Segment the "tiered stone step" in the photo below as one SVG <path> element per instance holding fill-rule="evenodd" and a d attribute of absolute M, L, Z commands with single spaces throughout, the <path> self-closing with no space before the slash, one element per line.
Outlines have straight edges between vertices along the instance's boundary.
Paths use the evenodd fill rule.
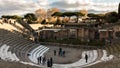
<path fill-rule="evenodd" d="M 120 52 L 120 45 L 118 44 L 114 44 L 116 45 L 106 46 L 105 49 L 107 51 L 108 55 L 112 55 L 110 54 L 114 55 L 118 55 L 116 54 Z"/>
<path fill-rule="evenodd" d="M 43 56 L 43 54 L 49 50 L 49 48 L 42 45 L 39 46 L 31 51 L 30 54 L 30 56 L 29 57 L 32 62 L 37 63 L 37 58 L 41 56 Z"/>
<path fill-rule="evenodd" d="M 5 44 L 1 46 L 0 49 L 0 55 L 1 59 L 5 60 L 18 61 L 20 60 L 15 56 L 17 55 L 13 54 L 9 51 L 8 50 L 10 46 L 8 46 Z"/>

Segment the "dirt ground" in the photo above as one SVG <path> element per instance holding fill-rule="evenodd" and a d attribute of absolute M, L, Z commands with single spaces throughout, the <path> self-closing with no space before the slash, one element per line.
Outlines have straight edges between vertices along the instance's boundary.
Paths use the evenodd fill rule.
<path fill-rule="evenodd" d="M 50 46 L 46 46 L 50 48 L 48 52 L 44 54 L 46 55 L 45 56 L 48 60 L 51 56 L 53 58 L 53 62 L 56 63 L 63 64 L 72 63 L 78 61 L 81 57 L 82 49 L 72 48 L 62 47 Z M 60 48 L 62 48 L 63 51 L 65 51 L 65 56 L 60 56 L 58 55 L 59 49 Z M 56 56 L 54 56 L 54 50 L 56 50 Z"/>
<path fill-rule="evenodd" d="M 0 60 L 0 68 L 41 68 L 39 67 L 29 65 L 21 64 L 23 63 L 13 62 Z"/>
<path fill-rule="evenodd" d="M 106 62 L 103 62 L 90 66 L 84 68 L 120 68 L 120 57 L 115 57 L 115 58 L 111 60 Z"/>

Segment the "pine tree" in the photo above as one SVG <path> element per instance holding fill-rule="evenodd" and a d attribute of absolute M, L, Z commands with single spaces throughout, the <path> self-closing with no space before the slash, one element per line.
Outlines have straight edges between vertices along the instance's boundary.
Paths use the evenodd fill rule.
<path fill-rule="evenodd" d="M 118 11 L 118 15 L 120 19 L 120 4 L 119 2 Z"/>

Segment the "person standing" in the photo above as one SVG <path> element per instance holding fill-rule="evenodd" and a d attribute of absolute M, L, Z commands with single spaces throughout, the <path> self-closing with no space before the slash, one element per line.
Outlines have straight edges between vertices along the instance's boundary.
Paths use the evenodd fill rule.
<path fill-rule="evenodd" d="M 64 49 L 62 56 L 63 55 L 64 58 L 65 56 L 65 51 Z"/>
<path fill-rule="evenodd" d="M 62 48 L 59 48 L 59 53 L 58 51 L 60 57 L 61 55 L 62 57 Z"/>
<path fill-rule="evenodd" d="M 39 57 L 39 62 L 42 63 L 41 60 L 42 62 L 42 56 Z"/>
<path fill-rule="evenodd" d="M 40 58 L 38 56 L 37 61 L 37 63 L 40 64 L 39 61 L 40 63 Z"/>
<path fill-rule="evenodd" d="M 56 50 L 54 50 L 54 56 L 56 56 Z"/>
<path fill-rule="evenodd" d="M 50 67 L 54 66 L 53 65 L 53 60 L 51 56 L 50 61 Z"/>
<path fill-rule="evenodd" d="M 43 57 L 43 63 L 42 61 L 43 65 L 44 65 L 46 61 L 46 59 L 47 58 Z"/>
<path fill-rule="evenodd" d="M 86 53 L 85 56 L 86 64 L 88 61 L 88 55 Z"/>
<path fill-rule="evenodd" d="M 47 63 L 47 67 L 50 67 L 50 60 L 48 58 Z"/>

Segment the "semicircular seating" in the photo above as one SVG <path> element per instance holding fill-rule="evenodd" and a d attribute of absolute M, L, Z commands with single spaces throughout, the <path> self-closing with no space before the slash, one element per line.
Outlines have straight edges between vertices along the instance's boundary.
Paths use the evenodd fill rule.
<path fill-rule="evenodd" d="M 49 50 L 49 48 L 42 45 L 39 46 L 31 51 L 30 54 L 29 58 L 31 58 L 29 59 L 35 63 L 37 63 L 37 58 L 41 56 L 43 56 L 43 54 Z"/>
<path fill-rule="evenodd" d="M 0 46 L 0 57 L 5 60 L 17 61 L 26 62 L 32 62 L 36 64 L 37 62 L 37 58 L 40 56 L 44 56 L 44 53 L 48 51 L 49 49 L 48 47 L 38 44 L 36 44 L 30 41 L 18 36 L 13 33 L 14 34 L 9 34 L 9 31 L 8 34 L 6 30 L 5 32 L 6 34 L 3 38 L 3 34 L 2 36 L 0 32 L 0 42 L 4 41 L 4 43 L 1 43 Z M 82 53 L 82 58 L 78 61 L 74 63 L 70 64 L 54 64 L 54 67 L 56 68 L 61 67 L 59 68 L 74 67 L 84 67 L 92 65 L 103 61 L 108 61 L 106 60 L 112 59 L 112 57 L 114 56 L 110 55 L 117 51 L 119 51 L 120 48 L 117 48 L 120 46 L 116 45 L 115 45 L 116 47 L 113 46 L 105 47 L 105 50 L 103 49 L 90 50 L 84 51 Z M 84 55 L 87 54 L 89 55 L 89 58 L 88 63 L 85 63 Z M 3 33 L 4 35 L 4 30 Z M 109 55 L 111 56 L 108 56 Z"/>

